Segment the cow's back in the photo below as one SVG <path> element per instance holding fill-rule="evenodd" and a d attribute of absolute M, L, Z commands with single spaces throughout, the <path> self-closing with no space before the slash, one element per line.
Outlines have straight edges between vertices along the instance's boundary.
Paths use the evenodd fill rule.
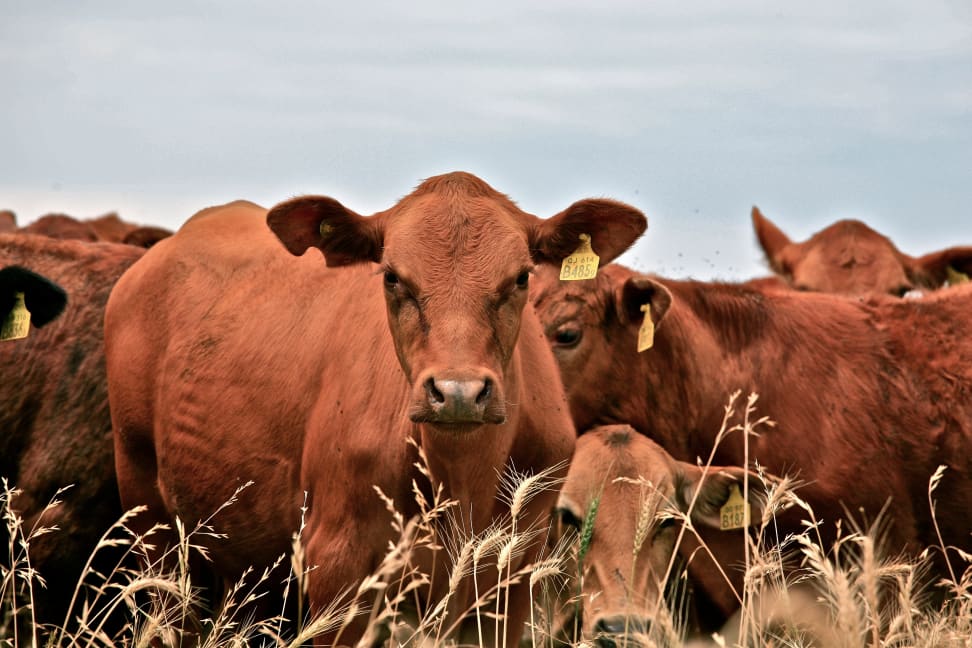
<path fill-rule="evenodd" d="M 31 563 L 48 580 L 48 589 L 34 588 L 40 621 L 60 621 L 80 570 L 101 534 L 121 515 L 113 469 L 111 427 L 108 406 L 103 345 L 104 308 L 114 281 L 142 255 L 142 250 L 122 245 L 61 241 L 28 234 L 0 235 L 0 260 L 4 265 L 16 264 L 45 275 L 60 284 L 68 294 L 68 303 L 61 317 L 41 329 L 32 329 L 28 338 L 0 343 L 0 430 L 0 473 L 23 491 L 12 504 L 24 517 L 26 530 L 36 523 L 59 526 L 59 530 L 31 541 Z M 38 516 L 60 487 L 74 485 L 60 497 L 64 503 L 50 510 L 41 520 Z"/>

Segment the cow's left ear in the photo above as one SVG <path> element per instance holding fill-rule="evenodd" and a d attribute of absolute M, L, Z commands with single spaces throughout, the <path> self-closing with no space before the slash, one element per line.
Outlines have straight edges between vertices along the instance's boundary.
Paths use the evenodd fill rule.
<path fill-rule="evenodd" d="M 762 520 L 763 510 L 766 501 L 767 489 L 761 477 L 755 473 L 739 467 L 722 467 L 712 466 L 705 470 L 698 466 L 685 462 L 677 462 L 679 469 L 677 488 L 678 505 L 684 512 L 688 512 L 693 521 L 718 529 L 725 529 L 723 514 L 731 496 L 742 493 L 744 480 L 748 477 L 748 499 L 749 513 L 748 526 L 759 525 Z M 744 520 L 744 516 L 737 516 L 727 528 L 738 528 L 744 525 L 737 523 Z M 694 497 L 695 501 L 690 511 L 688 508 Z M 698 490 L 697 498 L 694 494 Z"/>
<path fill-rule="evenodd" d="M 949 268 L 955 273 L 960 273 L 972 278 L 972 247 L 965 246 L 949 248 L 928 254 L 910 261 L 908 271 L 913 283 L 928 288 L 938 288 L 944 284 L 950 279 Z"/>
<path fill-rule="evenodd" d="M 600 265 L 607 264 L 629 248 L 646 229 L 648 221 L 641 211 L 624 203 L 605 199 L 585 199 L 574 203 L 565 210 L 546 220 L 537 220 L 530 233 L 530 248 L 535 262 L 558 265 L 578 248 L 581 234 L 590 235 L 592 249 L 600 258 Z"/>
<path fill-rule="evenodd" d="M 321 196 L 304 196 L 280 203 L 267 213 L 267 224 L 291 254 L 302 255 L 309 247 L 316 247 L 324 253 L 326 264 L 332 267 L 364 262 L 379 262 L 382 253 L 383 235 L 380 216 L 364 217 L 348 209 L 335 199 Z"/>
<path fill-rule="evenodd" d="M 656 329 L 672 305 L 672 295 L 668 288 L 656 280 L 646 276 L 636 275 L 626 278 L 614 291 L 615 306 L 619 321 L 623 324 L 642 322 L 644 317 L 650 316 Z M 643 305 L 648 305 L 648 311 L 642 311 Z"/>

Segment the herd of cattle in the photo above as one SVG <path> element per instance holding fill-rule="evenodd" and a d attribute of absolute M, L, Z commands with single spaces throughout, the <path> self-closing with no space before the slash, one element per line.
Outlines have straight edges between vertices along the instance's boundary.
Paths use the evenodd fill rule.
<path fill-rule="evenodd" d="M 298 197 L 269 209 L 242 201 L 202 210 L 176 232 L 130 226 L 112 215 L 84 223 L 55 215 L 19 230 L 9 211 L 0 220 L 0 318 L 12 318 L 19 293 L 36 326 L 26 338 L 0 342 L 0 475 L 22 491 L 10 504 L 27 523 L 60 527 L 30 543 L 31 563 L 47 580 L 47 589 L 35 589 L 35 614 L 41 623 L 61 622 L 82 566 L 101 535 L 127 508 L 148 506 L 133 522 L 137 532 L 178 517 L 190 524 L 210 517 L 243 483 L 254 482 L 213 521 L 225 538 L 206 539 L 215 577 L 233 582 L 250 566 L 262 567 L 289 550 L 307 497 L 303 538 L 311 611 L 323 609 L 376 570 L 394 536 L 378 486 L 407 517 L 419 512 L 412 484 L 426 484 L 416 465 L 420 447 L 436 487 L 457 503 L 455 520 L 465 535 L 481 534 L 512 513 L 499 484 L 505 468 L 534 473 L 553 468 L 564 488 L 539 495 L 516 513 L 524 528 L 557 520 L 593 532 L 584 588 L 591 591 L 579 622 L 584 634 L 614 646 L 611 635 L 647 627 L 663 590 L 658 578 L 676 550 L 671 519 L 651 519 L 632 572 L 632 533 L 639 514 L 638 489 L 622 478 L 649 480 L 662 500 L 688 511 L 711 554 L 681 547 L 700 606 L 699 630 L 714 630 L 737 608 L 744 558 L 740 532 L 720 530 L 720 510 L 744 480 L 753 524 L 759 523 L 763 483 L 749 468 L 798 477 L 829 543 L 847 512 L 889 516 L 886 547 L 914 555 L 938 543 L 972 552 L 972 343 L 967 324 L 972 314 L 972 247 L 956 247 L 912 259 L 862 222 L 842 221 L 796 244 L 754 208 L 753 225 L 776 276 L 738 284 L 663 279 L 610 263 L 642 234 L 648 223 L 636 208 L 608 199 L 582 199 L 546 220 L 527 213 L 477 177 L 459 172 L 428 179 L 393 207 L 365 218 L 330 197 Z M 450 584 L 449 610 L 459 641 L 475 643 L 486 629 L 460 616 L 500 577 L 495 563 L 480 562 L 476 577 L 449 583 L 446 552 L 427 551 L 412 558 L 431 579 L 416 605 L 441 600 Z M 758 392 L 760 411 L 777 422 L 746 444 L 741 434 L 716 441 L 729 393 Z M 561 281 L 559 268 L 585 239 L 601 261 L 593 280 Z M 510 590 L 507 626 L 520 629 L 530 617 L 530 585 L 523 581 Z M 545 538 L 525 536 L 511 570 L 536 560 L 545 549 Z M 803 530 L 804 511 L 790 509 L 777 516 L 779 535 Z M 944 464 L 934 521 L 927 494 L 929 477 Z M 339 637 L 348 644 L 365 632 L 368 614 Z M 61 487 L 70 484 L 59 507 L 44 509 Z M 596 523 L 584 525 L 594 497 L 599 502 Z M 713 455 L 716 467 L 700 468 L 696 460 Z"/>

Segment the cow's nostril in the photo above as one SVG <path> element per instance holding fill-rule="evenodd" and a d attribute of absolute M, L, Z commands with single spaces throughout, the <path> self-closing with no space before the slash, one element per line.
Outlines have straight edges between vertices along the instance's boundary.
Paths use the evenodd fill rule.
<path fill-rule="evenodd" d="M 487 377 L 484 381 L 484 385 L 478 396 L 476 398 L 476 404 L 482 405 L 487 402 L 488 402 L 492 394 L 492 380 Z"/>
<path fill-rule="evenodd" d="M 434 378 L 429 378 L 425 384 L 426 390 L 430 403 L 437 404 L 443 404 L 445 401 L 445 397 L 435 384 Z"/>

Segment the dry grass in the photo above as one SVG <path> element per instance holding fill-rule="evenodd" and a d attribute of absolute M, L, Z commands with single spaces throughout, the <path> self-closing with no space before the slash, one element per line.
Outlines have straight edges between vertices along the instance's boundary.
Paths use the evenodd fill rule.
<path fill-rule="evenodd" d="M 0 578 L 0 646 L 128 646 L 173 645 L 183 636 L 191 646 L 308 646 L 319 633 L 340 631 L 361 615 L 368 615 L 368 633 L 359 645 L 382 641 L 389 645 L 451 646 L 457 623 L 451 598 L 461 580 L 472 577 L 475 602 L 463 612 L 474 619 L 480 644 L 488 637 L 522 636 L 521 645 L 594 645 L 577 639 L 563 643 L 563 600 L 582 605 L 583 565 L 591 528 L 548 544 L 549 551 L 529 568 L 513 569 L 513 559 L 529 540 L 552 530 L 527 526 L 518 513 L 539 492 L 556 487 L 548 474 L 519 475 L 509 470 L 502 495 L 513 514 L 477 536 L 464 537 L 451 514 L 456 504 L 443 498 L 441 489 L 428 501 L 417 483 L 413 489 L 422 514 L 407 520 L 380 491 L 396 541 L 391 543 L 379 569 L 317 616 L 306 619 L 306 581 L 314 566 L 305 564 L 299 530 L 294 536 L 290 575 L 284 586 L 284 598 L 296 601 L 295 607 L 279 601 L 280 614 L 264 619 L 249 618 L 248 606 L 268 593 L 273 565 L 247 575 L 227 591 L 216 614 L 199 613 L 200 591 L 188 567 L 194 555 L 206 556 L 201 540 L 217 536 L 208 520 L 189 530 L 178 523 L 174 529 L 180 541 L 161 561 L 147 562 L 147 551 L 162 529 L 135 535 L 128 524 L 140 511 L 128 511 L 103 537 L 94 553 L 111 550 L 121 555 L 114 570 L 103 575 L 88 567 L 75 587 L 73 604 L 61 624 L 43 629 L 34 623 L 31 605 L 33 592 L 45 582 L 29 562 L 27 548 L 32 539 L 58 529 L 25 529 L 21 518 L 8 506 L 14 492 L 4 481 L 0 501 L 9 538 Z M 853 648 L 972 646 L 972 573 L 968 556 L 952 548 L 931 547 L 918 559 L 907 560 L 882 552 L 880 520 L 867 528 L 843 529 L 835 546 L 821 547 L 817 533 L 818 523 L 792 482 L 782 479 L 771 484 L 759 534 L 750 534 L 746 541 L 747 565 L 739 612 L 719 634 L 686 642 L 683 622 L 686 605 L 684 566 L 673 559 L 669 567 L 668 609 L 659 611 L 649 637 L 630 637 L 645 646 L 812 646 Z M 412 559 L 418 551 L 446 552 L 450 558 L 449 591 L 417 616 L 415 597 L 437 575 L 423 573 Z M 683 534 L 695 533 L 689 515 L 658 503 L 651 490 L 643 487 L 637 536 L 632 539 L 633 561 L 650 521 L 645 513 L 679 518 Z M 509 586 L 528 580 L 535 594 L 527 630 L 505 627 Z M 753 435 L 766 419 L 753 419 L 756 397 L 749 398 L 736 425 L 734 395 L 727 408 L 720 440 L 730 434 Z M 803 506 L 807 520 L 804 532 L 783 539 L 775 536 L 774 513 L 787 506 Z M 947 602 L 935 605 L 924 582 L 932 555 L 945 556 L 949 575 L 938 584 L 950 593 Z M 481 591 L 476 576 L 484 564 L 499 570 L 500 584 Z M 928 497 L 932 505 L 941 470 L 930 478 Z M 584 521 L 593 526 L 597 513 L 596 500 Z M 296 623 L 283 618 L 286 609 L 296 609 Z M 132 555 L 142 557 L 139 569 L 130 568 Z M 772 546 L 762 545 L 759 536 L 776 538 Z M 431 479 L 421 461 L 418 466 L 425 479 Z"/>

